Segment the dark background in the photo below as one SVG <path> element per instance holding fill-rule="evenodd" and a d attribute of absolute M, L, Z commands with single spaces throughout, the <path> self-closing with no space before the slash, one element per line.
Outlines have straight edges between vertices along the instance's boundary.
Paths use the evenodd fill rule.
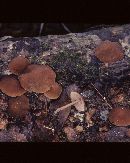
<path fill-rule="evenodd" d="M 54 34 L 58 35 L 59 34 L 67 34 L 71 32 L 73 33 L 82 32 L 86 32 L 92 29 L 98 29 L 102 27 L 114 26 L 113 25 L 113 24 L 108 25 L 102 24 L 90 24 L 86 22 L 87 23 L 44 23 L 44 26 L 42 23 L 0 23 L 0 37 L 5 36 L 21 37 L 38 36 L 43 36 L 51 34 L 53 35 Z M 43 27 L 41 26 L 43 25 Z"/>
<path fill-rule="evenodd" d="M 99 29 L 100 27 L 104 27 L 118 25 L 126 24 L 130 23 L 130 0 L 97 0 L 63 1 L 55 2 L 57 1 L 42 1 L 36 0 L 38 1 L 18 1 L 13 4 L 12 1 L 6 2 L 6 6 L 1 3 L 0 16 L 0 37 L 3 36 L 8 35 L 16 37 L 20 37 L 25 36 L 25 37 L 32 36 L 37 36 L 42 35 L 40 36 L 51 34 L 65 34 L 70 33 L 63 27 L 62 22 L 68 28 L 70 32 L 84 32 L 88 31 L 92 29 Z M 41 23 L 44 23 L 44 27 L 42 29 L 41 34 L 40 31 Z"/>
<path fill-rule="evenodd" d="M 84 32 L 92 29 L 93 26 L 95 30 L 103 26 L 114 25 L 118 25 L 130 23 L 130 0 L 79 0 L 71 1 L 73 0 L 65 1 L 55 1 L 57 0 L 49 1 L 41 0 L 34 1 L 36 0 L 24 1 L 25 0 L 19 1 L 14 1 L 16 2 L 10 1 L 5 0 L 0 3 L 1 8 L 0 9 L 0 37 L 10 35 L 15 37 L 30 36 L 37 36 L 41 35 L 56 34 L 65 34 L 69 33 L 62 27 L 61 23 L 65 24 L 71 32 Z M 45 23 L 41 33 L 40 32 L 40 27 L 41 23 Z"/>

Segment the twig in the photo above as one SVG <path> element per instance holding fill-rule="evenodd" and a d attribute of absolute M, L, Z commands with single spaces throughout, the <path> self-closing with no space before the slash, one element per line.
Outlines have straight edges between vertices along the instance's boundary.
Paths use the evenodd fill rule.
<path fill-rule="evenodd" d="M 46 23 L 41 23 L 40 26 L 39 36 L 40 36 L 42 31 L 45 24 Z"/>
<path fill-rule="evenodd" d="M 105 104 L 106 102 L 108 106 L 112 109 L 112 107 L 108 102 L 106 99 L 106 97 L 103 97 L 103 96 L 99 91 L 94 85 L 94 84 L 91 83 L 91 84 L 93 87 L 97 92 L 100 96 L 105 102 Z"/>
<path fill-rule="evenodd" d="M 47 108 L 48 103 L 46 98 L 45 101 L 45 111 L 47 116 L 48 110 L 48 106 Z"/>
<path fill-rule="evenodd" d="M 67 26 L 63 23 L 61 23 L 61 24 L 65 30 L 69 33 L 72 33 Z"/>

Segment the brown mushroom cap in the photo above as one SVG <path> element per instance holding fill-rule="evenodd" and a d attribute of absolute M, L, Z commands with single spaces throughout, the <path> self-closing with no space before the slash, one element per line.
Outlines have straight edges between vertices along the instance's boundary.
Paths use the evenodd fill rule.
<path fill-rule="evenodd" d="M 49 91 L 48 91 L 43 94 L 50 99 L 57 99 L 60 95 L 62 91 L 62 89 L 61 85 L 60 85 L 57 83 L 56 83 L 52 85 Z"/>
<path fill-rule="evenodd" d="M 18 56 L 16 57 L 10 62 L 8 66 L 10 71 L 14 74 L 18 75 L 23 72 L 23 71 L 29 64 L 29 60 L 26 58 L 22 56 Z"/>
<path fill-rule="evenodd" d="M 29 65 L 24 72 L 24 73 L 19 76 L 19 80 L 21 84 L 22 87 L 26 90 L 30 92 L 43 93 L 44 93 L 51 89 L 50 88 L 55 82 L 56 75 L 54 71 L 53 72 L 52 68 L 46 65 L 37 65 L 33 64 L 35 65 Z"/>
<path fill-rule="evenodd" d="M 84 101 L 82 97 L 79 93 L 75 92 L 71 92 L 70 95 L 71 100 L 72 102 L 79 101 L 74 104 L 75 108 L 79 111 L 84 111 L 85 109 L 85 105 Z"/>
<path fill-rule="evenodd" d="M 14 97 L 23 95 L 26 91 L 22 88 L 18 80 L 11 75 L 7 76 L 3 76 L 0 81 L 0 88 L 2 92 L 9 96 Z"/>
<path fill-rule="evenodd" d="M 25 116 L 26 116 L 26 115 L 29 111 L 29 99 L 24 95 L 22 95 L 22 96 L 14 98 L 10 98 L 9 101 L 9 105 L 8 109 L 11 114 L 12 115 L 16 117 L 21 117 L 21 118 Z"/>
<path fill-rule="evenodd" d="M 106 40 L 107 41 L 103 41 L 95 50 L 96 56 L 100 61 L 107 63 L 110 63 L 115 62 L 121 59 L 123 59 L 124 55 L 121 47 L 118 42 L 113 42 Z"/>
<path fill-rule="evenodd" d="M 126 126 L 130 125 L 130 109 L 122 108 L 114 108 L 116 109 L 112 109 L 109 115 L 109 121 L 113 124 L 117 126 Z"/>

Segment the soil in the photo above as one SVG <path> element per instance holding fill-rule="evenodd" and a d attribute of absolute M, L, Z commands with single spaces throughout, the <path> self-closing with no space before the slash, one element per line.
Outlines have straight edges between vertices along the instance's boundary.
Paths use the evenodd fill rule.
<path fill-rule="evenodd" d="M 109 112 L 115 107 L 119 107 L 120 106 L 130 108 L 130 51 L 130 35 L 130 25 L 120 26 L 103 28 L 82 33 L 76 33 L 65 35 L 51 35 L 40 37 L 23 37 L 19 38 L 7 37 L 0 38 L 0 78 L 5 75 L 9 75 L 11 73 L 8 68 L 9 62 L 15 57 L 19 55 L 24 55 L 29 59 L 31 63 L 40 64 L 46 64 L 52 67 L 57 76 L 56 81 L 62 85 L 63 91 L 59 98 L 55 100 L 50 100 L 41 94 L 27 92 L 25 95 L 29 98 L 30 110 L 24 119 L 16 118 L 9 114 L 8 109 L 8 101 L 10 97 L 1 92 L 0 93 L 0 142 L 56 142 L 129 142 L 130 138 L 128 133 L 130 126 L 124 127 L 117 127 L 108 121 Z M 100 62 L 95 56 L 94 49 L 104 40 L 116 41 L 119 42 L 123 49 L 124 54 L 124 58 L 121 60 L 111 64 L 106 67 L 104 63 Z M 82 112 L 77 111 L 74 106 L 69 107 L 55 115 L 54 110 L 71 102 L 69 95 L 71 91 L 75 91 L 82 95 L 85 105 L 85 110 Z"/>

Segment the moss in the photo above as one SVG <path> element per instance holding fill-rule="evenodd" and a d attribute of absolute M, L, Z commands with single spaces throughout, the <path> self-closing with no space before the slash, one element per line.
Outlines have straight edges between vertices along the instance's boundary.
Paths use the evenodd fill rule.
<path fill-rule="evenodd" d="M 88 64 L 80 58 L 80 54 L 71 53 L 71 54 L 67 52 L 63 52 L 58 55 L 53 57 L 48 63 L 54 70 L 55 71 L 57 75 L 57 79 L 62 85 L 66 86 L 73 83 L 77 84 L 81 86 L 84 86 L 90 82 L 91 82 L 97 78 L 98 78 L 99 74 L 99 69 L 97 65 L 90 63 Z"/>
<path fill-rule="evenodd" d="M 44 51 L 48 51 L 49 49 L 49 45 L 47 43 L 43 43 L 42 46 L 42 50 Z"/>
<path fill-rule="evenodd" d="M 30 60 L 32 62 L 30 63 L 37 64 L 42 64 L 42 65 L 46 63 L 46 62 L 43 58 L 42 56 L 31 56 Z"/>
<path fill-rule="evenodd" d="M 31 63 L 36 63 L 38 59 L 38 57 L 34 55 L 33 55 L 30 57 Z"/>

